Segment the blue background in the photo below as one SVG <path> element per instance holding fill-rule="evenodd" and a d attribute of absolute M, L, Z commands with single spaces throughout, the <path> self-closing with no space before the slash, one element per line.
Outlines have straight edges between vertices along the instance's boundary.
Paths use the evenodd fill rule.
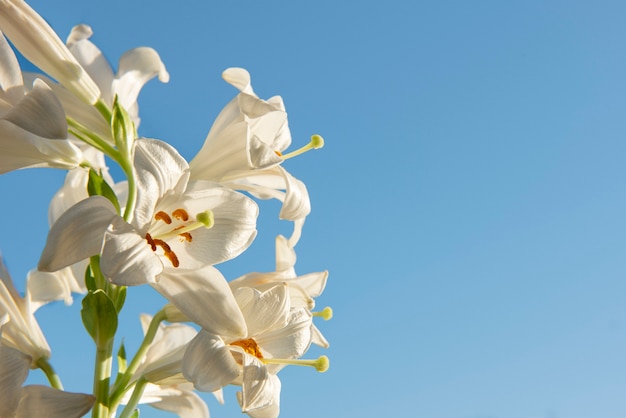
<path fill-rule="evenodd" d="M 313 132 L 324 135 L 327 147 L 286 162 L 286 168 L 308 185 L 313 207 L 297 249 L 299 274 L 329 269 L 329 285 L 317 304 L 333 306 L 335 319 L 317 324 L 331 342 L 330 350 L 311 350 L 310 357 L 325 353 L 332 361 L 327 374 L 294 367 L 282 371 L 282 417 L 585 418 L 614 418 L 626 416 L 626 224 L 625 220 L 626 94 L 626 3 L 619 1 L 364 1 L 360 2 L 318 1 L 141 2 L 137 0 L 51 2 L 38 0 L 30 2 L 64 39 L 74 24 L 87 23 L 95 30 L 92 39 L 115 66 L 122 52 L 142 44 L 157 49 L 172 76 L 169 85 L 152 81 L 140 95 L 141 135 L 168 140 L 189 160 L 199 149 L 217 113 L 237 92 L 219 78 L 226 67 L 239 66 L 249 69 L 255 91 L 264 99 L 279 93 L 286 103 L 295 147 L 305 143 Z M 0 247 L 19 288 L 23 291 L 25 273 L 36 264 L 45 241 L 48 201 L 62 183 L 63 172 L 43 169 L 14 172 L 1 177 Z M 52 361 L 68 390 L 82 391 L 91 386 L 93 348 L 80 323 L 78 297 L 70 309 L 59 303 L 44 307 L 37 315 L 53 350 Z M 289 223 L 276 221 L 279 205 L 263 201 L 258 239 L 246 255 L 220 267 L 229 279 L 249 271 L 272 271 L 275 234 L 289 232 Z M 139 312 L 155 313 L 164 301 L 150 289 L 130 289 L 121 332 L 129 353 L 139 345 Z M 231 387 L 223 407 L 206 395 L 213 417 L 242 416 Z M 170 416 L 145 407 L 142 416 Z M 41 381 L 40 372 L 32 372 L 31 382 Z"/>

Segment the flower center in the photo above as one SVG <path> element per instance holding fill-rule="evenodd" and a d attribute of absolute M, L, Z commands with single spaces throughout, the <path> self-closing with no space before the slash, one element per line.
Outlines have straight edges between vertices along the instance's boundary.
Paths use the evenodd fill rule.
<path fill-rule="evenodd" d="M 149 233 L 146 233 L 145 238 L 152 250 L 156 252 L 157 248 L 161 248 L 165 257 L 169 260 L 173 267 L 179 267 L 180 263 L 178 257 L 166 240 L 179 236 L 180 241 L 191 243 L 193 239 L 191 232 L 200 228 L 210 229 L 214 224 L 213 212 L 209 210 L 196 214 L 195 220 L 190 220 L 190 216 L 184 208 L 179 208 L 169 213 L 162 211 L 157 212 L 154 216 L 155 220 L 171 227 L 153 236 Z"/>
<path fill-rule="evenodd" d="M 230 343 L 230 345 L 234 345 L 240 347 L 247 353 L 259 359 L 263 359 L 263 356 L 258 345 L 254 339 L 248 338 L 249 339 L 240 340 Z"/>

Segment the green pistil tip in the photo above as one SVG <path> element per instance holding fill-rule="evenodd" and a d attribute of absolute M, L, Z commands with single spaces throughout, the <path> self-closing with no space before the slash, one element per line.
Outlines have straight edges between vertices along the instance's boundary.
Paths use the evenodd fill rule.
<path fill-rule="evenodd" d="M 324 141 L 323 137 L 317 134 L 315 134 L 311 136 L 311 147 L 314 149 L 318 149 L 323 147 L 324 145 Z"/>
<path fill-rule="evenodd" d="M 317 371 L 322 373 L 327 371 L 329 368 L 330 362 L 328 357 L 324 355 L 321 355 L 317 360 L 315 364 L 315 367 Z"/>
<path fill-rule="evenodd" d="M 331 320 L 333 316 L 333 312 L 332 308 L 328 307 L 325 307 L 322 311 L 316 312 L 312 312 L 312 316 L 320 317 L 325 320 Z"/>
<path fill-rule="evenodd" d="M 207 228 L 209 228 L 213 227 L 214 223 L 214 218 L 213 213 L 210 209 L 205 211 L 197 214 L 196 216 L 196 220 L 201 223 Z"/>

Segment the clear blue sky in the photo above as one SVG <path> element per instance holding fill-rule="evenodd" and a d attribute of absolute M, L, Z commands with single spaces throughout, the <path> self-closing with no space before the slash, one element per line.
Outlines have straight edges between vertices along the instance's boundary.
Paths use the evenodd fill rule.
<path fill-rule="evenodd" d="M 115 66 L 122 52 L 142 44 L 157 49 L 172 76 L 169 85 L 152 81 L 140 95 L 141 134 L 170 141 L 189 160 L 198 151 L 215 115 L 237 92 L 219 78 L 225 67 L 240 66 L 249 69 L 255 90 L 262 98 L 280 94 L 286 103 L 294 142 L 304 144 L 313 132 L 324 135 L 327 147 L 288 162 L 287 168 L 308 185 L 313 207 L 298 248 L 297 272 L 330 271 L 328 286 L 318 306 L 332 305 L 336 318 L 319 325 L 331 343 L 331 369 L 325 374 L 293 368 L 282 371 L 282 417 L 559 418 L 616 418 L 626 416 L 626 5 L 621 1 L 481 1 L 289 2 L 283 1 L 173 2 L 126 0 L 102 2 L 36 0 L 31 3 L 64 38 L 74 24 L 87 23 L 94 29 L 93 39 Z M 0 248 L 21 291 L 26 271 L 35 266 L 46 237 L 48 200 L 62 183 L 63 172 L 32 169 L 1 176 Z M 53 350 L 52 360 L 69 391 L 91 386 L 92 348 L 80 324 L 77 301 L 70 309 L 59 303 L 43 308 L 39 317 Z M 273 237 L 290 226 L 276 221 L 278 205 L 263 204 L 259 238 L 248 254 L 221 268 L 229 279 L 251 270 L 266 271 L 273 269 Z M 130 351 L 138 345 L 138 312 L 154 313 L 163 301 L 150 289 L 130 289 L 122 333 Z M 241 417 L 233 391 L 228 390 L 224 407 L 207 397 L 213 417 Z M 142 416 L 168 416 L 144 407 Z"/>

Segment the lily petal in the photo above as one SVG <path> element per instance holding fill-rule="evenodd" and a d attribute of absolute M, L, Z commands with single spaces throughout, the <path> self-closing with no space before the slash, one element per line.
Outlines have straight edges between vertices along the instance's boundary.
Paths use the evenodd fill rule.
<path fill-rule="evenodd" d="M 151 79 L 158 75 L 158 80 L 166 84 L 169 80 L 169 75 L 159 55 L 154 49 L 147 47 L 140 47 L 128 51 L 122 55 L 119 61 L 118 72 L 112 84 L 113 95 L 117 95 L 120 102 L 129 112 L 137 122 L 137 98 L 144 85 Z"/>
<path fill-rule="evenodd" d="M 66 44 L 70 51 L 91 77 L 100 89 L 103 100 L 107 103 L 112 103 L 113 99 L 111 92 L 111 88 L 114 78 L 113 70 L 99 48 L 94 45 L 89 39 L 93 35 L 92 27 L 82 24 L 73 27 L 67 39 Z"/>
<path fill-rule="evenodd" d="M 135 142 L 134 166 L 136 170 L 137 180 L 137 202 L 133 223 L 140 231 L 151 221 L 155 210 L 156 203 L 170 191 L 184 189 L 188 175 L 188 164 L 184 159 L 171 145 L 159 140 L 142 138 Z"/>
<path fill-rule="evenodd" d="M 92 407 L 95 401 L 95 397 L 87 394 L 66 392 L 45 386 L 37 385 L 31 385 L 23 388 L 20 403 L 17 411 L 16 418 L 48 417 L 53 418 L 79 418 L 86 414 Z"/>
<path fill-rule="evenodd" d="M 110 224 L 104 235 L 104 241 L 100 265 L 103 274 L 114 284 L 126 286 L 130 286 L 156 282 L 158 275 L 163 271 L 163 266 L 159 258 L 151 249 L 144 238 L 140 236 L 134 228 L 117 215 Z"/>
<path fill-rule="evenodd" d="M 281 384 L 277 376 L 269 372 L 267 368 L 256 358 L 248 354 L 244 354 L 243 375 L 242 392 L 237 394 L 238 400 L 241 406 L 243 412 L 254 418 L 276 418 L 279 414 L 279 407 Z"/>
<path fill-rule="evenodd" d="M 62 214 L 52 227 L 49 233 L 48 238 L 39 263 L 38 269 L 42 271 L 55 271 L 73 264 L 79 261 L 100 253 L 102 247 L 104 234 L 111 222 L 118 216 L 114 207 L 108 199 L 100 196 L 93 196 L 78 203 Z"/>
<path fill-rule="evenodd" d="M 32 90 L 18 102 L 15 106 L 4 118 L 9 121 L 27 131 L 44 138 L 55 139 L 67 139 L 67 125 L 64 111 L 60 102 L 47 84 L 41 80 L 36 79 L 34 82 Z"/>
<path fill-rule="evenodd" d="M 27 59 L 57 80 L 76 95 L 89 104 L 95 103 L 101 94 L 97 86 L 48 24 L 28 4 L 21 0 L 1 0 L 0 5 L 0 28 L 17 48 Z"/>
<path fill-rule="evenodd" d="M 289 315 L 290 305 L 287 295 L 287 287 L 282 285 L 277 285 L 264 292 L 257 291 L 257 289 L 246 287 L 235 290 L 235 297 L 245 318 L 248 329 L 248 335 L 251 337 L 261 335 L 268 330 L 286 323 Z"/>
<path fill-rule="evenodd" d="M 13 105 L 17 104 L 24 95 L 23 82 L 19 64 L 14 52 L 13 51 L 5 37 L 0 33 L 0 64 L 0 87 L 6 96 L 7 101 Z"/>
<path fill-rule="evenodd" d="M 51 140 L 37 136 L 5 120 L 0 120 L 0 174 L 13 170 L 30 167 L 50 167 L 66 169 L 76 168 L 82 161 L 82 152 L 68 140 Z"/>
<path fill-rule="evenodd" d="M 183 374 L 186 379 L 194 383 L 194 387 L 198 390 L 203 391 L 213 392 L 234 381 L 240 375 L 240 368 L 234 359 L 229 347 L 226 346 L 221 338 L 202 329 L 197 336 L 192 340 L 187 349 L 183 361 Z"/>
<path fill-rule="evenodd" d="M 187 388 L 186 385 L 167 386 L 165 387 L 151 384 L 147 384 L 141 403 L 147 402 L 153 407 L 162 410 L 174 413 L 180 418 L 209 418 L 210 416 L 208 408 L 206 404 L 191 388 Z M 144 401 L 145 398 L 150 401 Z"/>
<path fill-rule="evenodd" d="M 206 266 L 200 270 L 192 271 L 178 271 L 168 268 L 160 277 L 159 283 L 152 285 L 191 320 L 210 332 L 221 336 L 227 339 L 237 339 L 245 337 L 247 333 L 246 323 L 229 286 L 222 274 L 212 266 Z"/>
<path fill-rule="evenodd" d="M 31 358 L 25 354 L 15 349 L 3 346 L 0 346 L 0 417 L 13 417 L 19 403 L 22 386 L 28 375 Z"/>

